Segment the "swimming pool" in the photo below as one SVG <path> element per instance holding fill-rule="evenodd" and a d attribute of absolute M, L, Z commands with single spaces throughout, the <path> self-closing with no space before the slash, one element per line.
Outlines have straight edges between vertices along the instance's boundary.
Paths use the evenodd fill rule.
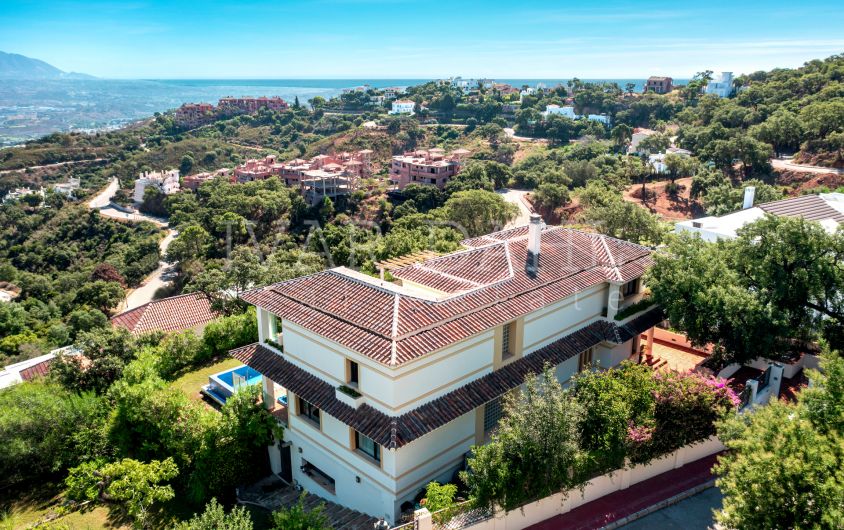
<path fill-rule="evenodd" d="M 262 375 L 257 371 L 245 365 L 243 365 L 209 376 L 209 383 L 202 387 L 202 392 L 213 400 L 222 405 L 237 389 L 245 386 L 260 385 L 262 382 Z"/>

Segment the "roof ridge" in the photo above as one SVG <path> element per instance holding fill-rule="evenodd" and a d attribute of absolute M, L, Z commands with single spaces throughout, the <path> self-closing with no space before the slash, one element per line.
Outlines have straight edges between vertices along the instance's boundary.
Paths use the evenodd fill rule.
<path fill-rule="evenodd" d="M 399 315 L 400 297 L 398 293 L 396 293 L 394 299 L 393 316 L 392 320 L 391 339 L 391 351 L 390 366 L 396 366 L 397 362 L 397 344 L 396 340 L 398 327 Z"/>

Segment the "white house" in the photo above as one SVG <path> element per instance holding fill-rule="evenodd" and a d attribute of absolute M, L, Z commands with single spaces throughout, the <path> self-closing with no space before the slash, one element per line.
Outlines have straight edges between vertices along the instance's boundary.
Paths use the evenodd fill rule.
<path fill-rule="evenodd" d="M 754 207 L 755 187 L 749 185 L 745 190 L 743 209 L 721 217 L 711 216 L 675 223 L 675 233 L 686 232 L 699 234 L 702 239 L 712 242 L 722 239 L 732 239 L 737 237 L 737 230 L 770 214 L 780 216 L 802 217 L 807 220 L 818 221 L 828 232 L 834 232 L 844 221 L 844 193 L 824 193 L 817 195 L 808 195 L 766 203 Z"/>
<path fill-rule="evenodd" d="M 58 193 L 69 198 L 74 196 L 74 192 L 80 188 L 81 182 L 79 178 L 70 177 L 67 183 L 59 183 L 54 185 L 53 189 Z"/>
<path fill-rule="evenodd" d="M 583 118 L 600 122 L 606 125 L 610 125 L 610 120 L 609 116 L 602 114 L 596 114 L 580 115 L 575 112 L 574 106 L 560 106 L 555 104 L 546 105 L 546 110 L 542 113 L 545 118 L 552 115 L 559 115 L 574 120 Z"/>
<path fill-rule="evenodd" d="M 560 106 L 555 104 L 546 105 L 546 109 L 543 114 L 544 116 L 557 115 L 563 116 L 569 118 L 573 120 L 578 118 L 580 116 L 576 114 L 573 106 Z"/>
<path fill-rule="evenodd" d="M 536 214 L 529 225 L 462 241 L 465 249 L 391 270 L 394 281 L 385 281 L 342 267 L 248 291 L 242 299 L 258 307 L 259 343 L 233 350 L 231 354 L 263 375 L 264 402 L 274 407 L 273 414 L 287 424 L 282 439 L 269 449 L 272 467 L 282 478 L 324 498 L 393 523 L 429 481 L 450 481 L 472 445 L 484 443 L 502 415 L 501 395 L 521 385 L 526 375 L 549 365 L 564 384 L 587 365 L 610 367 L 639 355 L 639 335 L 663 319 L 660 309 L 651 307 L 617 321 L 618 311 L 641 299 L 641 276 L 651 261 L 650 249 L 608 237 L 561 227 L 544 227 Z"/>
<path fill-rule="evenodd" d="M 707 85 L 705 89 L 705 94 L 712 94 L 722 98 L 729 97 L 733 92 L 733 72 L 722 72 L 715 76 Z"/>
<path fill-rule="evenodd" d="M 392 102 L 392 107 L 388 114 L 414 114 L 415 102 L 411 100 L 397 100 Z"/>
<path fill-rule="evenodd" d="M 180 188 L 179 179 L 179 169 L 171 169 L 163 172 L 149 171 L 151 172 L 141 172 L 138 178 L 135 182 L 133 197 L 134 202 L 139 203 L 143 202 L 144 194 L 147 187 L 153 186 L 166 195 L 178 192 Z"/>

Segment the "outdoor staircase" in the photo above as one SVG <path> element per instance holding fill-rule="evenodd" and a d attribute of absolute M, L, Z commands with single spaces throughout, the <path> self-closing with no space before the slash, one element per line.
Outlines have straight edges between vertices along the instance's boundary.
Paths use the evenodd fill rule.
<path fill-rule="evenodd" d="M 655 371 L 663 371 L 668 369 L 667 365 L 667 361 L 658 357 L 652 355 L 644 354 L 640 357 L 639 363 L 651 367 Z"/>
<path fill-rule="evenodd" d="M 255 505 L 273 511 L 296 504 L 303 493 L 283 482 L 274 474 L 254 484 L 238 490 L 238 499 L 239 503 Z M 309 511 L 324 503 L 324 512 L 329 519 L 331 527 L 337 530 L 368 530 L 373 529 L 377 519 L 370 516 L 326 500 L 310 493 L 305 493 L 304 508 Z"/>

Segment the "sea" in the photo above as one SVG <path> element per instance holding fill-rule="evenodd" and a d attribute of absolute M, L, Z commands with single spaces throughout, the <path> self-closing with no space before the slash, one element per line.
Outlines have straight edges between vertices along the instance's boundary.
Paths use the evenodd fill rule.
<path fill-rule="evenodd" d="M 0 146 L 15 145 L 53 132 L 80 131 L 89 132 L 114 129 L 190 102 L 216 103 L 219 98 L 227 96 L 279 96 L 291 102 L 296 98 L 304 104 L 315 96 L 329 98 L 338 95 L 345 89 L 366 85 L 376 88 L 395 86 L 405 87 L 424 83 L 430 79 L 153 79 L 131 80 L 94 79 L 74 80 L 3 81 L 0 85 Z M 523 85 L 536 86 L 539 82 L 549 87 L 567 83 L 569 79 L 495 79 L 519 87 Z M 639 92 L 644 87 L 645 79 L 583 79 L 583 81 L 601 81 L 617 83 L 623 89 L 627 83 L 633 83 Z M 682 84 L 686 80 L 675 80 Z"/>

